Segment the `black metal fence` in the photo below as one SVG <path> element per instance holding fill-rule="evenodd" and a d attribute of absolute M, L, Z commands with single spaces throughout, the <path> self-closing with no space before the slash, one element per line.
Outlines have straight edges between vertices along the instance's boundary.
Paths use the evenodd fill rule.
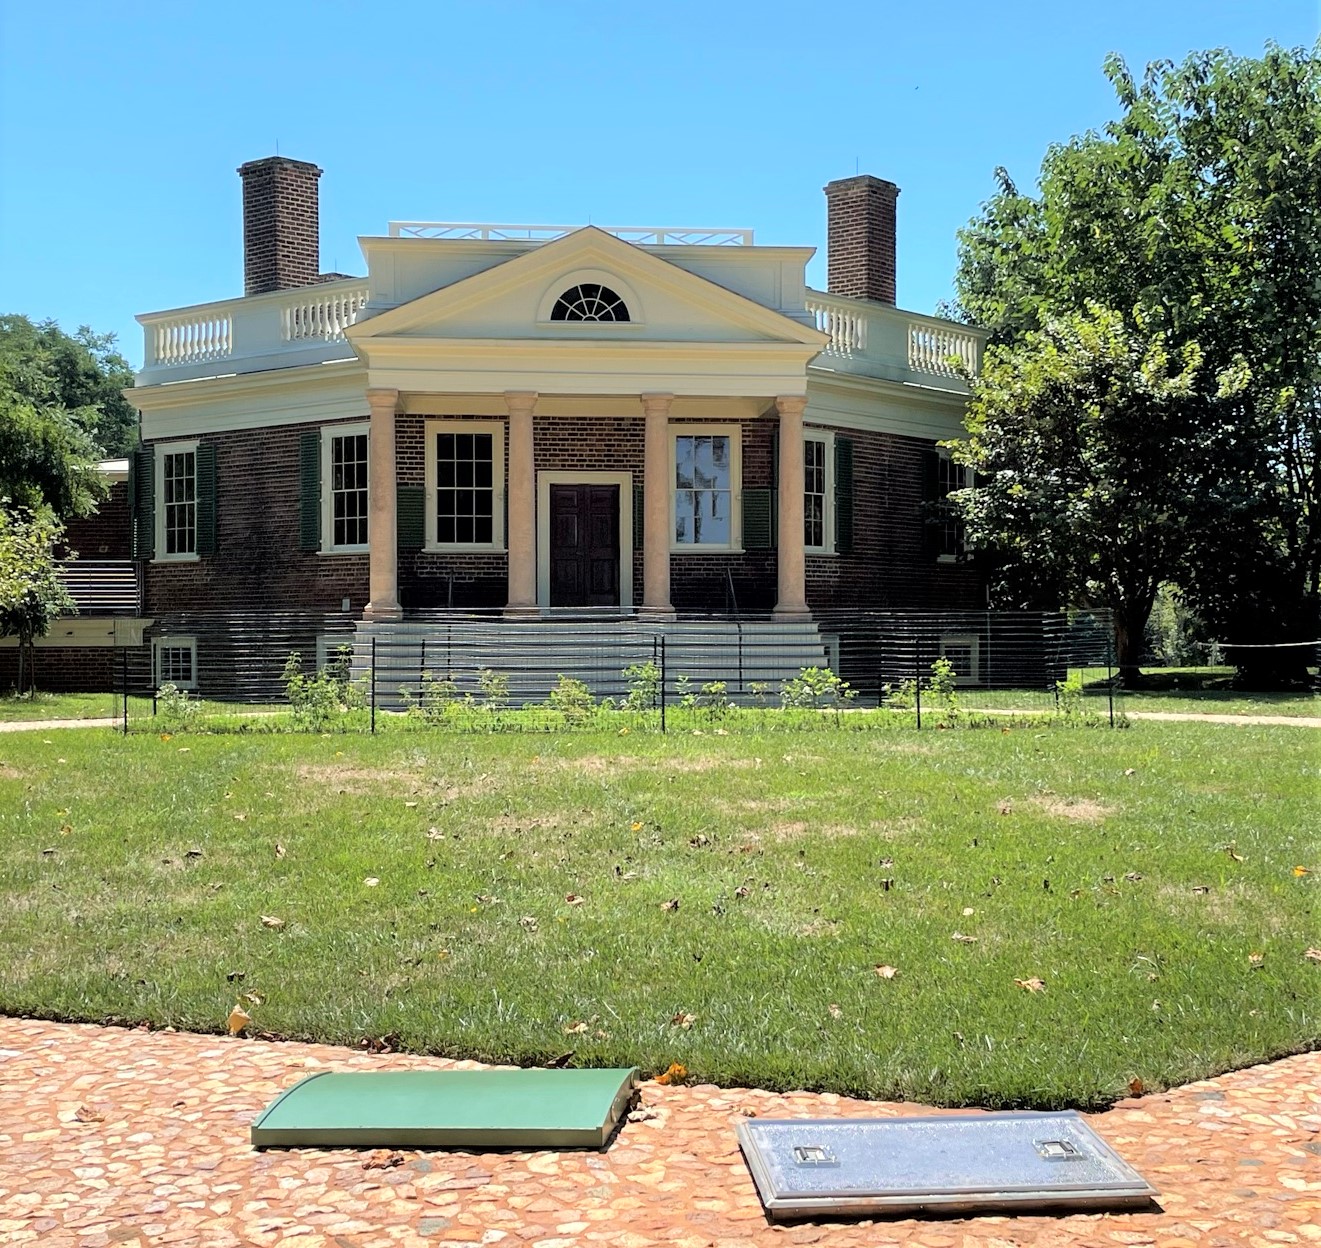
<path fill-rule="evenodd" d="M 141 645 L 121 648 L 115 656 L 124 730 L 202 728 L 213 731 L 393 731 L 427 727 L 466 731 L 545 731 L 580 728 L 651 731 L 725 729 L 741 724 L 791 728 L 968 725 L 1021 715 L 1113 724 L 1120 721 L 1109 617 L 1104 613 L 948 612 L 890 611 L 819 615 L 809 618 L 732 616 L 668 619 L 605 612 L 529 618 L 437 612 L 386 625 L 312 612 L 163 615 L 148 628 Z"/>

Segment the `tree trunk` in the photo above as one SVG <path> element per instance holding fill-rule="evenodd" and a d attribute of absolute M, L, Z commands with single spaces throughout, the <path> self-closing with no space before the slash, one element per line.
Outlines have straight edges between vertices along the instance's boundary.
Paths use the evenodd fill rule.
<path fill-rule="evenodd" d="M 1120 686 L 1127 688 L 1141 687 L 1143 681 L 1140 660 L 1145 641 L 1145 629 L 1153 606 L 1153 596 L 1145 595 L 1138 598 L 1125 600 L 1115 608 L 1114 619 L 1116 658 Z"/>

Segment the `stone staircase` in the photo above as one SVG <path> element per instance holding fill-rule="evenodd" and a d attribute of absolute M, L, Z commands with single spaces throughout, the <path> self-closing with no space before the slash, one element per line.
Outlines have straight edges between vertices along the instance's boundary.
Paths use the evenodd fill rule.
<path fill-rule="evenodd" d="M 609 615 L 554 616 L 520 619 L 437 614 L 390 623 L 359 621 L 353 639 L 354 671 L 361 674 L 375 667 L 377 704 L 388 709 L 402 706 L 401 687 L 416 695 L 421 690 L 423 673 L 452 679 L 461 691 L 480 697 L 479 672 L 484 668 L 509 677 L 509 705 L 542 704 L 561 675 L 583 681 L 597 698 L 623 699 L 630 689 L 624 668 L 653 661 L 664 668 L 667 697 L 677 700 L 685 681 L 693 693 L 708 682 L 725 681 L 729 698 L 751 704 L 761 686 L 768 701 L 778 703 L 780 685 L 807 667 L 823 667 L 829 663 L 828 646 L 813 620 L 750 619 L 649 620 L 644 617 Z"/>

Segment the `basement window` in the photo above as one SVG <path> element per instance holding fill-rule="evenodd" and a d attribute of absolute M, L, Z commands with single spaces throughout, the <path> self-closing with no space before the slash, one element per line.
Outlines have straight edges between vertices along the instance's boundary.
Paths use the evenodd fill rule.
<path fill-rule="evenodd" d="M 171 636 L 157 639 L 154 644 L 154 662 L 155 684 L 158 689 L 165 684 L 172 684 L 180 690 L 193 691 L 197 688 L 196 653 L 196 642 L 195 637 Z"/>

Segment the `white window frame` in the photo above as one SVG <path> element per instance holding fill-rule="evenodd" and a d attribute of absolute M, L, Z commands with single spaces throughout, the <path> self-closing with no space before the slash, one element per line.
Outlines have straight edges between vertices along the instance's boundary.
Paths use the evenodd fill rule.
<path fill-rule="evenodd" d="M 368 477 L 370 482 L 370 422 L 323 426 L 321 430 L 321 554 L 358 553 L 370 552 L 370 543 L 336 545 L 333 540 L 334 530 L 333 503 L 333 439 L 364 435 L 368 436 Z M 370 538 L 370 483 L 368 487 L 368 532 Z"/>
<path fill-rule="evenodd" d="M 975 634 L 947 634 L 941 636 L 939 641 L 940 657 L 945 657 L 947 647 L 967 648 L 970 652 L 969 672 L 965 674 L 956 674 L 956 685 L 974 685 L 979 683 L 980 673 L 980 637 Z"/>
<path fill-rule="evenodd" d="M 468 552 L 492 553 L 505 551 L 505 498 L 507 485 L 505 477 L 505 425 L 503 421 L 436 420 L 425 421 L 425 550 L 431 552 L 463 553 Z M 436 509 L 438 497 L 436 436 L 441 433 L 491 434 L 493 467 L 492 480 L 493 492 L 492 541 L 488 543 L 440 543 L 437 539 L 438 526 Z"/>
<path fill-rule="evenodd" d="M 951 490 L 968 488 L 970 471 L 967 465 L 956 463 L 947 449 L 938 447 L 937 453 L 942 463 L 947 464 L 956 469 L 959 477 L 958 483 Z M 959 563 L 967 553 L 966 538 L 960 537 L 958 552 L 941 552 L 937 557 L 937 562 L 947 564 Z M 937 498 L 937 503 L 944 504 L 945 497 Z M 949 523 L 954 521 L 947 520 L 942 523 Z"/>
<path fill-rule="evenodd" d="M 677 554 L 743 553 L 742 514 L 742 496 L 741 425 L 734 423 L 670 423 L 668 443 L 669 453 L 668 478 L 670 551 Z M 677 438 L 693 436 L 726 436 L 730 438 L 730 541 L 726 544 L 702 543 L 679 543 L 676 539 L 677 509 Z"/>
<path fill-rule="evenodd" d="M 153 642 L 153 672 L 155 687 L 159 689 L 166 681 L 162 679 L 162 664 L 163 652 L 170 649 L 186 649 L 190 651 L 192 679 L 188 681 L 172 681 L 179 690 L 194 691 L 198 688 L 197 674 L 197 645 L 195 636 L 172 635 L 156 638 Z"/>
<path fill-rule="evenodd" d="M 807 426 L 804 431 L 804 478 L 806 469 L 806 442 L 812 441 L 825 443 L 824 455 L 825 473 L 824 487 L 825 491 L 824 504 L 823 546 L 806 545 L 806 530 L 804 530 L 805 554 L 836 555 L 835 432 Z M 806 479 L 804 479 L 804 524 L 806 524 Z"/>
<path fill-rule="evenodd" d="M 199 442 L 195 439 L 190 441 L 157 444 L 154 448 L 154 549 L 153 562 L 188 562 L 199 561 L 200 557 L 196 549 L 198 530 L 198 508 L 197 453 Z M 164 459 L 166 455 L 190 453 L 194 454 L 194 551 L 166 554 L 166 509 L 164 485 Z"/>

